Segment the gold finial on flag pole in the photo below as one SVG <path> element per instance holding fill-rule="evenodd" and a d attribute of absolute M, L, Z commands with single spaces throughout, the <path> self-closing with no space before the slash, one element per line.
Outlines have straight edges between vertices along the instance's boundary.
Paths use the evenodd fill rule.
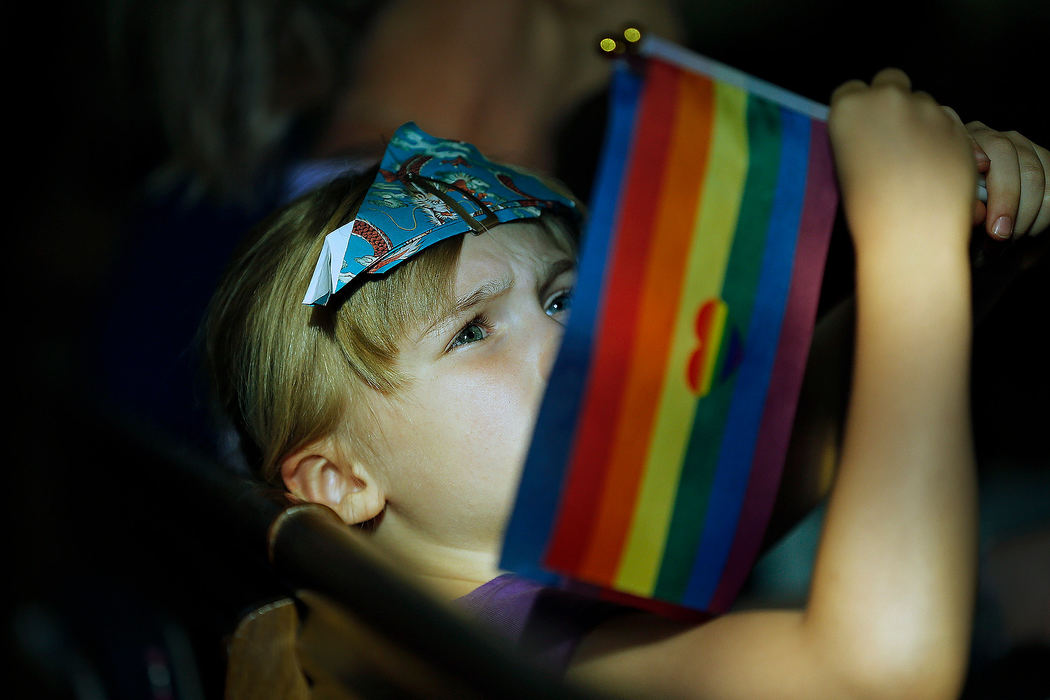
<path fill-rule="evenodd" d="M 638 56 L 638 50 L 643 34 L 643 30 L 639 25 L 632 23 L 627 23 L 619 33 L 603 33 L 598 40 L 598 50 L 602 55 L 612 58 L 619 58 L 623 56 L 634 57 Z"/>

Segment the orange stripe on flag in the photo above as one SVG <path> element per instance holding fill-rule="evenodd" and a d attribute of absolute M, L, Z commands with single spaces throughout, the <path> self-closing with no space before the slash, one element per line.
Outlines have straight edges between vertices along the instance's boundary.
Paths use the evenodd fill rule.
<path fill-rule="evenodd" d="M 635 235 L 616 238 L 610 257 L 609 269 L 597 322 L 596 342 L 581 404 L 582 419 L 569 458 L 569 472 L 552 537 L 544 558 L 545 564 L 555 570 L 575 571 L 590 539 L 605 481 L 604 472 L 610 453 L 609 427 L 618 415 L 627 368 L 628 352 L 641 299 L 639 267 L 648 254 L 661 181 L 669 148 L 670 129 L 665 126 L 673 121 L 678 69 L 663 63 L 652 63 L 649 68 L 640 116 L 640 127 L 633 140 L 625 199 L 619 204 L 618 227 Z"/>

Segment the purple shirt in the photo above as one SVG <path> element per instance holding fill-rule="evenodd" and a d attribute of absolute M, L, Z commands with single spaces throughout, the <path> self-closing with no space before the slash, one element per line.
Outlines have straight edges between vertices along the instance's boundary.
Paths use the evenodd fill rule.
<path fill-rule="evenodd" d="M 559 675 L 565 671 L 577 646 L 584 636 L 602 622 L 614 615 L 628 609 L 623 606 L 570 591 L 543 585 L 512 574 L 504 574 L 484 584 L 456 601 L 468 614 L 513 643 L 526 656 Z"/>

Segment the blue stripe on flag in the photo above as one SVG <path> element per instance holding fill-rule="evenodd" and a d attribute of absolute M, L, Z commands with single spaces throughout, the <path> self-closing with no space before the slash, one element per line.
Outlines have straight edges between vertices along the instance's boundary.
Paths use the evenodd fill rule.
<path fill-rule="evenodd" d="M 500 567 L 540 580 L 556 581 L 560 578 L 538 568 L 537 563 L 542 561 L 554 524 L 562 488 L 567 475 L 568 455 L 572 447 L 579 410 L 590 368 L 595 326 L 605 289 L 603 285 L 620 203 L 625 170 L 630 152 L 644 79 L 625 65 L 619 65 L 610 92 L 611 110 L 589 214 L 590 218 L 583 241 L 571 315 L 540 411 L 524 473 L 529 475 L 519 486 L 516 503 L 505 535 Z"/>

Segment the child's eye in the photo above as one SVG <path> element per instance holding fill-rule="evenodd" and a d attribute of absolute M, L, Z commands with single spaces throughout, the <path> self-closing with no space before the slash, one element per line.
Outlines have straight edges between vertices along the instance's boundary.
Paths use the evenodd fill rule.
<path fill-rule="evenodd" d="M 566 314 L 571 310 L 572 300 L 572 289 L 561 291 L 554 295 L 548 302 L 545 308 L 545 313 L 549 316 L 554 317 Z"/>
<path fill-rule="evenodd" d="M 491 329 L 487 321 L 481 316 L 477 316 L 470 321 L 460 330 L 457 333 L 446 350 L 451 350 L 457 347 L 468 344 L 477 342 L 487 337 Z"/>

